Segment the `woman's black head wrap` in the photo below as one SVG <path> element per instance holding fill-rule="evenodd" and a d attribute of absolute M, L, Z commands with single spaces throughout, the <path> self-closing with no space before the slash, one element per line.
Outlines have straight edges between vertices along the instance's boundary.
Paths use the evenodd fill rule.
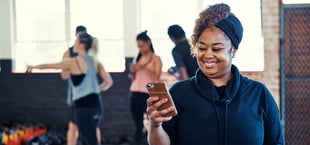
<path fill-rule="evenodd" d="M 231 13 L 228 17 L 222 20 L 215 24 L 215 26 L 222 30 L 229 38 L 231 41 L 233 45 L 237 50 L 242 39 L 243 33 L 243 28 L 241 23 L 237 17 L 232 14 Z"/>

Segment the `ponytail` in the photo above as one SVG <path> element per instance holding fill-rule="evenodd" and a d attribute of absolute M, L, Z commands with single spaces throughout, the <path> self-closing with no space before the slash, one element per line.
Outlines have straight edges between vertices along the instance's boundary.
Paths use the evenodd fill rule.
<path fill-rule="evenodd" d="M 89 51 L 89 55 L 93 57 L 94 58 L 96 58 L 98 51 L 98 47 L 99 43 L 98 45 L 98 39 L 95 37 L 93 37 L 91 48 L 90 50 L 92 51 Z"/>

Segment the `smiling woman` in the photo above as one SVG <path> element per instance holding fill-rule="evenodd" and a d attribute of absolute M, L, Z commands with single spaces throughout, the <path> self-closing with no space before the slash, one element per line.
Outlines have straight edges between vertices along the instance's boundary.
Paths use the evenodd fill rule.
<path fill-rule="evenodd" d="M 150 97 L 147 101 L 147 112 L 150 118 L 149 139 L 149 143 L 153 145 L 184 145 L 193 144 L 197 145 L 208 144 L 220 144 L 224 145 L 233 144 L 244 145 L 283 144 L 283 139 L 278 108 L 273 97 L 264 84 L 250 79 L 242 75 L 237 67 L 231 63 L 238 49 L 243 35 L 243 27 L 240 21 L 230 10 L 229 5 L 222 3 L 212 5 L 200 13 L 195 25 L 192 37 L 192 41 L 197 48 L 195 52 L 199 68 L 196 73 L 195 77 L 176 83 L 171 87 L 170 92 L 176 106 L 161 110 L 159 108 L 168 101 L 155 96 Z M 166 115 L 178 109 L 178 116 L 172 116 Z"/>
<path fill-rule="evenodd" d="M 232 62 L 232 57 L 235 55 L 236 49 L 235 47 L 234 49 L 228 37 L 224 35 L 215 35 L 219 33 L 225 34 L 220 30 L 221 29 L 215 28 L 213 29 L 207 29 L 203 31 L 198 41 L 198 44 L 196 52 L 198 64 L 204 74 L 210 78 L 230 78 L 229 74 L 231 68 L 230 66 Z M 225 84 L 219 84 L 215 82 L 217 86 L 221 86 L 226 84 L 226 82 L 222 82 Z"/>

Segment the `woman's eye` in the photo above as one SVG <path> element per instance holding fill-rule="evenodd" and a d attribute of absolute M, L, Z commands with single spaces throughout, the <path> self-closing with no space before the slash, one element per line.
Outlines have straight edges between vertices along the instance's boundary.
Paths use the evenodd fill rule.
<path fill-rule="evenodd" d="M 220 51 L 222 48 L 212 48 L 213 51 L 216 52 Z"/>
<path fill-rule="evenodd" d="M 198 49 L 202 51 L 207 49 L 203 47 L 198 47 Z"/>

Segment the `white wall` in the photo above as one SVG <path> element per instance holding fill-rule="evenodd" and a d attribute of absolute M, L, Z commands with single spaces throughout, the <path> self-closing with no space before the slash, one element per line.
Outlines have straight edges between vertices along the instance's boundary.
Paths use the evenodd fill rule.
<path fill-rule="evenodd" d="M 137 34 L 140 32 L 140 27 L 141 29 L 140 22 L 140 15 L 136 15 L 140 13 L 140 1 L 142 0 L 124 0 L 123 2 L 124 24 L 124 40 L 125 56 L 128 57 L 133 57 L 137 55 L 138 51 L 138 50 L 135 39 Z"/>
<path fill-rule="evenodd" d="M 13 12 L 12 7 L 13 3 L 12 0 L 1 0 L 0 3 L 0 21 L 1 19 L 0 26 L 0 59 L 11 59 L 14 48 L 13 41 L 13 25 L 14 27 L 13 23 L 12 18 L 13 20 Z"/>

